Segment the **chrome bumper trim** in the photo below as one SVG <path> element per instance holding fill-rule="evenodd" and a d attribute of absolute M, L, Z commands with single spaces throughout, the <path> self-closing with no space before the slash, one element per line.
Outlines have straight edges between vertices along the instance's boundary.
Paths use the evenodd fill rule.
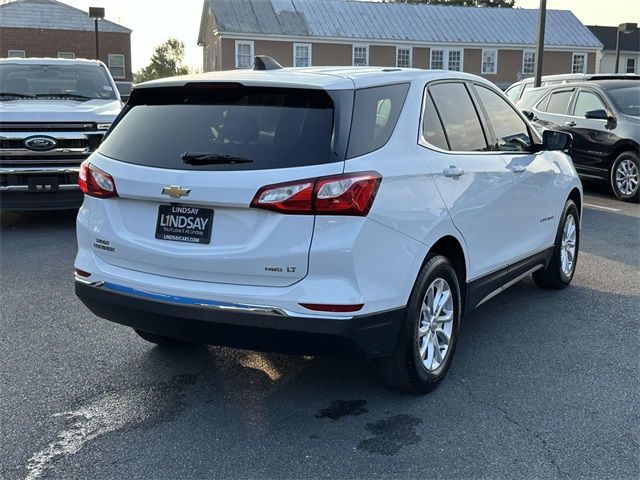
<path fill-rule="evenodd" d="M 38 192 L 46 192 L 65 191 L 78 190 L 79 188 L 78 184 L 60 184 L 57 190 L 38 189 Z M 0 186 L 0 191 L 28 191 L 30 186 L 24 185 L 9 185 L 7 186 Z"/>
<path fill-rule="evenodd" d="M 76 167 L 12 167 L 0 168 L 0 175 L 19 174 L 66 174 L 79 173 L 80 169 L 80 165 Z"/>
<path fill-rule="evenodd" d="M 119 285 L 108 282 L 100 281 L 92 282 L 85 278 L 75 275 L 75 280 L 80 283 L 97 288 L 104 288 L 112 292 L 135 297 L 141 297 L 146 299 L 180 305 L 198 307 L 218 311 L 234 312 L 276 316 L 282 316 L 304 318 L 313 318 L 318 319 L 323 318 L 335 320 L 351 320 L 354 316 L 326 316 L 293 312 L 279 307 L 248 304 L 240 304 L 209 300 L 198 299 L 158 293 Z"/>

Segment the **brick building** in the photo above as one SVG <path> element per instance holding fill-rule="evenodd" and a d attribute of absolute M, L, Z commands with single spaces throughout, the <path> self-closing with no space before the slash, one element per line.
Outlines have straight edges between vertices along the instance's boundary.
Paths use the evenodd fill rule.
<path fill-rule="evenodd" d="M 204 0 L 198 43 L 203 47 L 203 71 L 250 68 L 253 56 L 259 54 L 270 55 L 284 66 L 364 65 L 459 70 L 480 75 L 503 87 L 534 74 L 538 10 L 531 9 L 474 8 L 417 4 L 337 0 Z M 548 10 L 547 15 L 543 74 L 594 73 L 596 66 L 596 56 L 603 45 L 570 11 Z"/>
<path fill-rule="evenodd" d="M 22 57 L 95 58 L 95 45 L 94 20 L 90 18 L 86 12 L 54 0 L 17 0 L 0 6 L 0 57 Z M 99 20 L 100 59 L 108 66 L 115 80 L 132 80 L 131 59 L 131 30 L 108 20 Z"/>

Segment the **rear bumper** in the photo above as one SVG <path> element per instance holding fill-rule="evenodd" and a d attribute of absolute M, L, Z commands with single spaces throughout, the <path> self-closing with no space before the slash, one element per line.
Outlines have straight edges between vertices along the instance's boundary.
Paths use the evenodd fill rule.
<path fill-rule="evenodd" d="M 348 317 L 297 317 L 280 310 L 245 305 L 238 308 L 229 304 L 209 305 L 200 304 L 194 299 L 181 299 L 186 301 L 179 301 L 174 297 L 167 297 L 167 301 L 148 297 L 141 290 L 138 294 L 125 290 L 119 290 L 101 283 L 95 284 L 76 280 L 75 287 L 76 295 L 95 315 L 117 323 L 164 336 L 200 343 L 256 350 L 300 354 L 379 357 L 391 355 L 395 344 L 405 309 L 398 309 L 367 315 Z"/>

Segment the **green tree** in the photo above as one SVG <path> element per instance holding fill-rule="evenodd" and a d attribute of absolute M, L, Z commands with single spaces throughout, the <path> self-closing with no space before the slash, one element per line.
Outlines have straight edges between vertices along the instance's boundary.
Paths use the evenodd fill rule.
<path fill-rule="evenodd" d="M 471 7 L 469 6 L 482 7 L 490 7 L 513 8 L 515 5 L 515 0 L 388 0 L 397 3 L 424 4 L 441 5 L 460 6 Z"/>
<path fill-rule="evenodd" d="M 155 79 L 179 75 L 189 74 L 189 68 L 183 64 L 184 59 L 185 47 L 184 43 L 174 38 L 171 38 L 157 46 L 148 65 L 140 70 L 135 75 L 135 82 L 138 83 Z"/>

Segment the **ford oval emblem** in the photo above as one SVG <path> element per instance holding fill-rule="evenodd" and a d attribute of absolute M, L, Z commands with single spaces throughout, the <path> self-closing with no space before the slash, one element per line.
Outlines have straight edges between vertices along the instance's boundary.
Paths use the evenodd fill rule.
<path fill-rule="evenodd" d="M 43 136 L 33 136 L 26 139 L 22 142 L 27 149 L 35 151 L 46 151 L 51 150 L 57 146 L 57 142 L 54 138 Z"/>

